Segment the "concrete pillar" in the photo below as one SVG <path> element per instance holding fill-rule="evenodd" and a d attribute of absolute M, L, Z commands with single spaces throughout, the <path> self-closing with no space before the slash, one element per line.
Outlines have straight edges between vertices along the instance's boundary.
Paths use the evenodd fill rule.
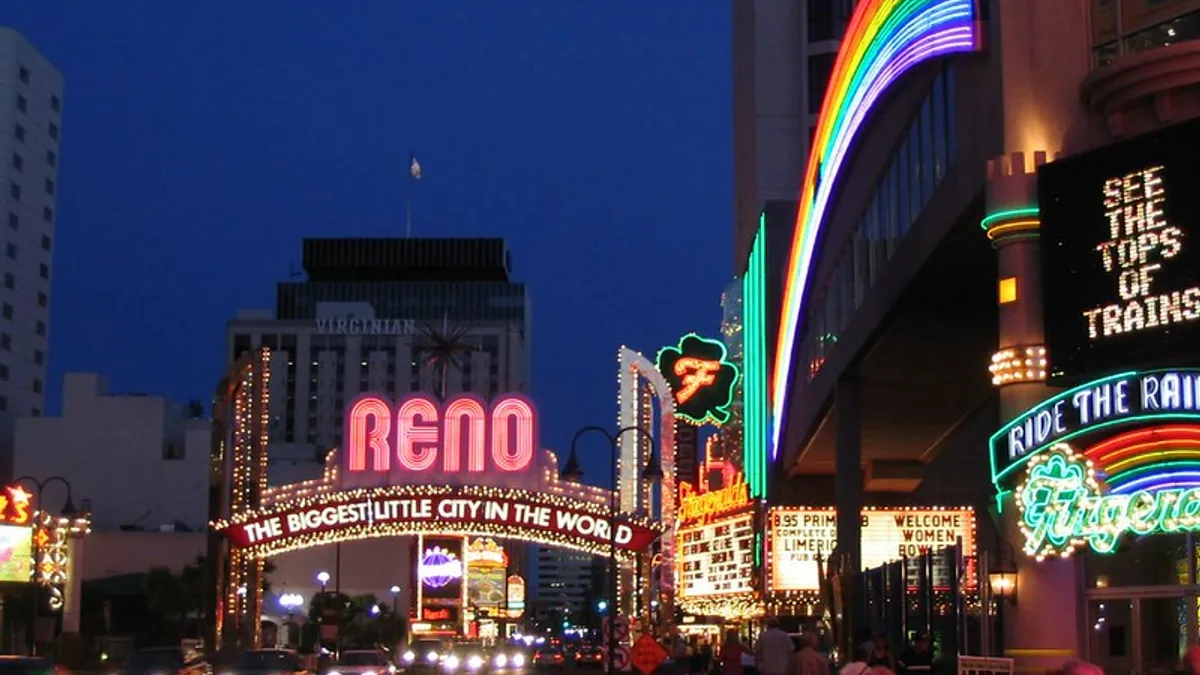
<path fill-rule="evenodd" d="M 1031 159 L 1019 152 L 990 161 L 988 169 L 987 212 L 983 225 L 998 255 L 997 295 L 999 324 L 998 349 L 989 366 L 995 386 L 999 387 L 1000 421 L 1004 423 L 1053 394 L 1055 390 L 1045 385 L 1048 363 L 1044 339 L 1036 167 L 1047 160 L 1046 152 L 1035 152 Z M 1022 553 L 1023 542 L 1011 493 L 1005 497 L 998 524 L 1002 539 L 999 555 L 1017 566 L 1018 578 L 1016 605 L 1003 607 L 1003 655 L 1016 659 L 1018 672 L 1055 669 L 1069 658 L 1083 659 L 1082 637 L 1085 614 L 1082 597 L 1081 568 L 1078 558 L 1049 560 L 1040 563 Z"/>
<path fill-rule="evenodd" d="M 843 647 L 850 650 L 860 628 L 856 620 L 860 604 L 853 575 L 862 569 L 861 558 L 861 513 L 863 505 L 863 490 L 860 404 L 860 384 L 855 374 L 846 374 L 837 384 L 835 393 L 836 445 L 835 505 L 837 512 L 837 548 L 841 558 L 834 563 L 843 566 L 842 606 L 843 610 Z"/>

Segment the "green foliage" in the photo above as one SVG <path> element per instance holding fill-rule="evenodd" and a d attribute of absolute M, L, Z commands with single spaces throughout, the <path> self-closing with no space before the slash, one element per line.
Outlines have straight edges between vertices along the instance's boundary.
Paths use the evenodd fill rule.
<path fill-rule="evenodd" d="M 364 647 L 382 644 L 392 647 L 400 638 L 403 624 L 402 619 L 394 614 L 390 605 L 381 602 L 372 594 L 351 597 L 345 594 L 329 592 L 314 596 L 310 603 L 309 620 L 302 647 L 315 643 L 319 625 L 326 621 L 336 621 L 339 626 L 339 643 L 343 645 L 360 646 Z"/>

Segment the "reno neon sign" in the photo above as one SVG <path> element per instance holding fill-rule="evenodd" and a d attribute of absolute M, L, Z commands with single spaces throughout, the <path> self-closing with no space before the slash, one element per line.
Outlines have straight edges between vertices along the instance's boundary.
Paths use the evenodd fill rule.
<path fill-rule="evenodd" d="M 537 446 L 537 415 L 533 404 L 523 396 L 512 394 L 500 396 L 489 404 L 472 394 L 460 394 L 441 403 L 429 395 L 410 394 L 394 404 L 388 397 L 377 394 L 362 394 L 351 402 L 346 415 L 344 445 L 346 470 L 351 473 L 387 473 L 395 468 L 403 471 L 452 474 L 523 473 L 533 465 Z"/>

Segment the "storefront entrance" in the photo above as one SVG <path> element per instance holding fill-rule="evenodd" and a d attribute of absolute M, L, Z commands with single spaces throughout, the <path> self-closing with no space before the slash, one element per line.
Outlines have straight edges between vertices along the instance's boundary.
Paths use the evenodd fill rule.
<path fill-rule="evenodd" d="M 1197 588 L 1184 595 L 1179 587 L 1126 588 L 1095 588 L 1088 593 L 1086 655 L 1089 661 L 1101 667 L 1107 675 L 1169 675 L 1178 671 L 1180 660 L 1189 644 L 1196 644 L 1197 630 Z"/>

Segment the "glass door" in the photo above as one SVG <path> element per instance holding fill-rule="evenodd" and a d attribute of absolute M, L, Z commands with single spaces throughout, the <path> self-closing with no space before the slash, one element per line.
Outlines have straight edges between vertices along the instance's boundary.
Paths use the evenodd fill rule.
<path fill-rule="evenodd" d="M 1134 634 L 1137 627 L 1134 621 L 1134 601 L 1130 599 L 1092 599 L 1088 601 L 1088 660 L 1101 667 L 1107 675 L 1144 675 L 1137 671 L 1134 644 Z"/>
<path fill-rule="evenodd" d="M 1197 609 L 1194 597 L 1147 597 L 1133 600 L 1136 604 L 1138 646 L 1140 651 L 1141 675 L 1170 675 L 1178 671 L 1182 657 L 1189 643 L 1188 636 L 1191 629 L 1195 626 Z"/>

